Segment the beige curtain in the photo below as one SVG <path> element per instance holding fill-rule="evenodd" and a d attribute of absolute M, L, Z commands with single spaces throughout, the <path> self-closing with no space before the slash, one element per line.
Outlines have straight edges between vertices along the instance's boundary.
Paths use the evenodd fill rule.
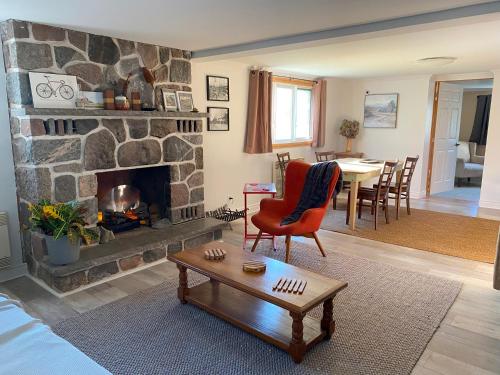
<path fill-rule="evenodd" d="M 313 134 L 312 147 L 321 147 L 325 145 L 326 121 L 326 87 L 327 83 L 326 80 L 318 80 L 313 84 L 312 101 L 312 112 Z"/>
<path fill-rule="evenodd" d="M 249 154 L 268 153 L 272 152 L 272 136 L 271 129 L 272 107 L 272 73 L 267 71 L 251 70 L 249 78 L 249 85 L 248 106 L 246 132 L 244 152 Z"/>

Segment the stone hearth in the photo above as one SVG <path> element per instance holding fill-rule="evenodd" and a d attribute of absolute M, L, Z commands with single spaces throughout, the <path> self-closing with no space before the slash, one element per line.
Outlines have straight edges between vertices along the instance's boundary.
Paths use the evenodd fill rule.
<path fill-rule="evenodd" d="M 68 292 L 99 281 L 126 271 L 164 259 L 167 254 L 189 249 L 214 240 L 219 240 L 222 236 L 222 230 L 227 227 L 227 223 L 211 218 L 207 218 L 176 225 L 157 230 L 145 227 L 121 234 L 115 240 L 102 245 L 85 249 L 82 253 L 79 262 L 64 266 L 54 266 L 49 263 L 47 257 L 42 255 L 36 264 L 31 264 L 37 269 L 32 269 L 30 273 L 35 274 L 49 286 L 58 292 Z M 38 239 L 34 241 L 36 255 L 46 253 L 43 242 Z M 33 235 L 38 238 L 38 233 Z"/>

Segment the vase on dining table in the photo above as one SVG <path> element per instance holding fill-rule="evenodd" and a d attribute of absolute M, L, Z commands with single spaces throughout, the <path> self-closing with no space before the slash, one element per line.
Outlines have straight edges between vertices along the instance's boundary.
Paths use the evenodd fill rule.
<path fill-rule="evenodd" d="M 352 150 L 352 142 L 353 138 L 346 137 L 346 152 L 351 152 Z"/>

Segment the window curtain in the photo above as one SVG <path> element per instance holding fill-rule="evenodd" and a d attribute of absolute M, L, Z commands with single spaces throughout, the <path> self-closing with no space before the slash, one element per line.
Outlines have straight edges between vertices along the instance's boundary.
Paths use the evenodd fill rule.
<path fill-rule="evenodd" d="M 321 147 L 325 145 L 326 123 L 326 87 L 327 83 L 326 80 L 319 80 L 314 82 L 312 92 L 312 120 L 313 128 L 312 147 Z"/>
<path fill-rule="evenodd" d="M 486 145 L 488 128 L 489 119 L 489 115 L 492 95 L 477 95 L 477 104 L 475 117 L 473 126 L 469 142 L 474 142 L 480 145 Z"/>
<path fill-rule="evenodd" d="M 272 132 L 271 128 L 272 110 L 272 73 L 267 71 L 251 70 L 249 76 L 249 88 L 246 133 L 244 149 L 245 153 L 253 154 L 268 153 L 272 152 Z"/>

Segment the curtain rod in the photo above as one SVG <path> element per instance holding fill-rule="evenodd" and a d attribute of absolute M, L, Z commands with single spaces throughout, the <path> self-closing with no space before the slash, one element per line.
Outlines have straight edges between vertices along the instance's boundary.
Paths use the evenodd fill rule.
<path fill-rule="evenodd" d="M 273 75 L 273 77 L 283 78 L 291 80 L 295 80 L 306 81 L 315 83 L 319 83 L 318 82 L 317 80 L 314 80 L 299 78 L 289 76 Z"/>

